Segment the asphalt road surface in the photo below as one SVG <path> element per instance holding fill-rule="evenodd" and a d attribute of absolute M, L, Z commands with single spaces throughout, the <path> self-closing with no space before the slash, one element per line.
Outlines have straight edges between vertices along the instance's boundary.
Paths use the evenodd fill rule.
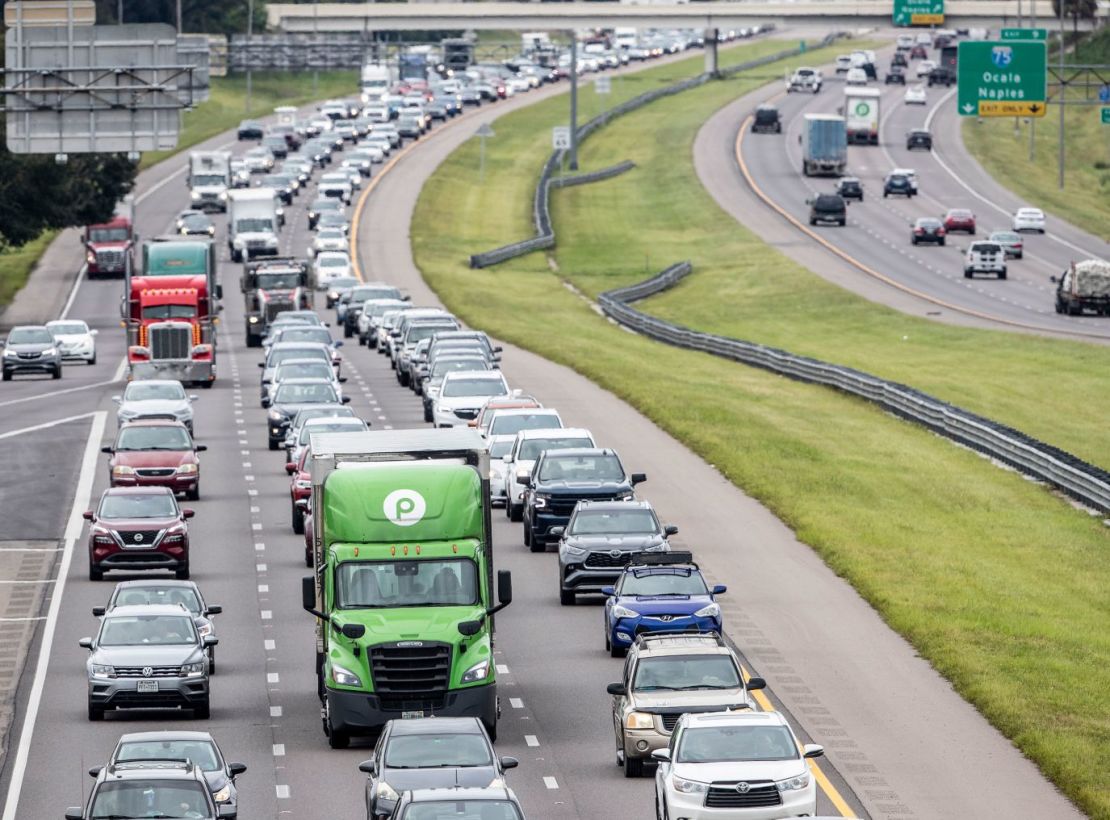
<path fill-rule="evenodd" d="M 82 282 L 69 313 L 102 328 L 100 362 L 82 382 L 18 381 L 5 386 L 0 399 L 27 399 L 7 407 L 0 433 L 15 433 L 3 445 L 19 441 L 31 472 L 47 461 L 53 474 L 37 497 L 0 495 L 0 521 L 20 506 L 32 529 L 61 540 L 66 549 L 41 635 L 45 662 L 28 666 L 18 705 L 30 724 L 13 733 L 3 772 L 4 820 L 60 816 L 66 806 L 80 803 L 91 782 L 84 770 L 103 761 L 120 733 L 139 729 L 204 727 L 214 734 L 228 757 L 250 767 L 239 780 L 242 818 L 362 817 L 364 777 L 356 770 L 368 747 L 333 752 L 325 743 L 314 689 L 312 619 L 300 609 L 303 540 L 291 532 L 288 487 L 281 454 L 268 451 L 257 389 L 259 350 L 245 350 L 237 265 L 229 264 L 221 224 L 218 237 L 225 293 L 219 352 L 219 381 L 197 400 L 196 438 L 210 448 L 202 457 L 201 497 L 191 526 L 193 575 L 210 603 L 220 603 L 218 673 L 212 680 L 212 718 L 200 724 L 174 715 L 128 714 L 89 724 L 85 714 L 85 655 L 76 642 L 96 629 L 90 607 L 105 603 L 116 575 L 101 583 L 88 582 L 80 514 L 106 486 L 106 466 L 97 448 L 114 433 L 113 378 L 123 353 L 123 334 L 117 325 L 120 281 Z M 801 735 L 827 746 L 820 812 L 890 818 L 1019 817 L 1070 818 L 1079 816 L 1049 784 L 781 523 L 633 409 L 574 373 L 508 346 L 503 367 L 510 382 L 560 410 L 567 423 L 589 427 L 634 470 L 649 473 L 642 492 L 681 533 L 675 545 L 690 547 L 712 578 L 731 587 L 722 601 L 727 629 L 753 673 L 768 677 L 771 697 L 790 712 Z M 503 712 L 499 750 L 522 761 L 508 777 L 531 818 L 643 818 L 653 815 L 651 780 L 628 781 L 615 765 L 605 684 L 619 678 L 620 664 L 603 651 L 600 607 L 593 603 L 561 608 L 556 597 L 555 555 L 533 555 L 523 546 L 520 527 L 495 514 L 495 562 L 515 575 L 516 601 L 498 620 L 497 655 Z M 433 133 L 381 176 L 362 211 L 359 253 L 364 276 L 396 282 L 419 304 L 437 303 L 413 266 L 408 238 L 413 205 L 421 184 L 447 154 L 484 122 L 539 97 L 538 93 L 482 110 Z M 418 399 L 396 383 L 384 357 L 350 344 L 342 367 L 355 411 L 378 429 L 424 426 Z M 161 233 L 187 201 L 178 159 L 144 176 L 138 222 L 143 235 Z M 313 197 L 307 190 L 290 210 L 282 250 L 300 254 L 308 243 L 303 208 Z"/>

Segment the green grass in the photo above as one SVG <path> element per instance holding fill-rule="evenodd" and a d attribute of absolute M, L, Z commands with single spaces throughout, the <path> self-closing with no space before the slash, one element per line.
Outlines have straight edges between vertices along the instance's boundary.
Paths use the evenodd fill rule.
<path fill-rule="evenodd" d="M 275 107 L 283 105 L 304 105 L 312 101 L 334 97 L 350 97 L 358 91 L 358 74 L 353 71 L 323 71 L 319 73 L 317 90 L 313 93 L 313 77 L 311 72 L 254 72 L 252 79 L 252 92 L 250 113 L 246 109 L 246 74 L 211 78 L 210 99 L 182 114 L 182 128 L 177 147 L 170 151 L 144 153 L 140 165 L 140 169 L 145 169 L 174 154 L 181 152 L 222 132 L 236 127 L 241 120 L 250 117 L 260 117 L 272 113 Z"/>
<path fill-rule="evenodd" d="M 1012 473 L 848 396 L 626 334 L 597 316 L 585 302 L 561 286 L 564 277 L 589 293 L 642 277 L 676 260 L 692 258 L 698 271 L 687 284 L 648 303 L 650 311 L 692 324 L 901 375 L 903 380 L 1024 420 L 1041 413 L 1038 429 L 1079 445 L 1084 430 L 1102 443 L 1081 448 L 1107 461 L 1101 411 L 1106 405 L 1106 353 L 1086 346 L 950 328 L 909 319 L 841 293 L 767 247 L 721 212 L 697 182 L 689 157 L 693 134 L 709 113 L 750 87 L 737 79 L 689 92 L 622 119 L 583 145 L 584 169 L 631 157 L 640 167 L 617 179 L 555 194 L 558 274 L 539 253 L 479 272 L 466 267 L 466 255 L 530 234 L 529 206 L 535 175 L 549 150 L 550 127 L 565 118 L 566 98 L 541 103 L 501 118 L 487 147 L 485 183 L 479 185 L 476 141 L 457 150 L 423 188 L 413 223 L 413 249 L 424 276 L 448 306 L 469 323 L 571 367 L 624 398 L 773 510 L 845 578 L 992 722 L 1093 818 L 1110 819 L 1110 631 L 1108 534 L 1100 523 Z M 653 75 L 624 80 L 647 88 Z"/>
<path fill-rule="evenodd" d="M 16 293 L 22 288 L 41 255 L 57 235 L 58 231 L 51 230 L 43 233 L 37 238 L 19 248 L 0 249 L 0 307 L 10 303 Z"/>

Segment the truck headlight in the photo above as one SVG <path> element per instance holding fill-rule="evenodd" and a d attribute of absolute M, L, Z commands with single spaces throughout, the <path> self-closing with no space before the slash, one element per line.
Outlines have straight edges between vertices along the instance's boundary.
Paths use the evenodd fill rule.
<path fill-rule="evenodd" d="M 537 493 L 534 497 L 534 507 L 537 509 L 541 509 L 546 508 L 550 496 L 542 494 Z"/>
<path fill-rule="evenodd" d="M 775 786 L 780 791 L 788 791 L 804 789 L 809 785 L 810 779 L 808 772 L 805 772 L 795 777 L 780 781 L 776 781 Z"/>
<path fill-rule="evenodd" d="M 268 417 L 271 422 L 280 423 L 285 421 L 285 417 L 283 413 L 275 410 L 271 410 L 268 415 Z"/>
<path fill-rule="evenodd" d="M 338 665 L 332 665 L 332 677 L 334 682 L 339 685 L 353 687 L 361 687 L 361 680 L 356 674 Z"/>
<path fill-rule="evenodd" d="M 101 678 L 115 678 L 116 674 L 113 666 L 101 664 L 93 664 L 89 666 L 91 676 Z"/>
<path fill-rule="evenodd" d="M 213 627 L 211 623 L 205 623 L 198 626 L 198 634 L 202 637 L 206 637 L 212 634 L 213 630 Z"/>
<path fill-rule="evenodd" d="M 190 191 L 191 199 L 196 200 L 201 199 L 202 195 L 199 191 Z"/>
<path fill-rule="evenodd" d="M 223 191 L 218 194 L 218 199 L 221 201 L 226 201 L 228 197 L 227 192 Z"/>
<path fill-rule="evenodd" d="M 654 726 L 654 719 L 652 715 L 640 712 L 633 711 L 628 714 L 625 719 L 625 727 L 629 729 L 652 729 Z"/>
<path fill-rule="evenodd" d="M 488 676 L 490 668 L 490 664 L 488 660 L 484 660 L 469 668 L 463 675 L 461 681 L 463 683 L 469 683 L 483 680 Z"/>
<path fill-rule="evenodd" d="M 697 617 L 718 618 L 720 617 L 720 606 L 716 603 L 712 603 L 698 610 L 693 614 Z"/>

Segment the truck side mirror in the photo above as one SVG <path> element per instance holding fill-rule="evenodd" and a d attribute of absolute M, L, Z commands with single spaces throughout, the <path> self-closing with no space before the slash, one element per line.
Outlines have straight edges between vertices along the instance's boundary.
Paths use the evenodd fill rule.
<path fill-rule="evenodd" d="M 222 284 L 216 284 L 216 296 L 219 300 L 223 298 L 223 291 Z"/>
<path fill-rule="evenodd" d="M 365 634 L 365 625 L 354 623 L 347 623 L 342 626 L 341 629 L 342 634 L 349 639 L 354 640 L 362 638 Z"/>
<path fill-rule="evenodd" d="M 512 602 L 513 595 L 511 571 L 507 570 L 498 570 L 497 577 L 498 601 L 502 606 L 506 606 Z"/>
<path fill-rule="evenodd" d="M 458 631 L 464 636 L 469 637 L 475 635 L 481 630 L 482 622 L 479 620 L 460 621 L 457 625 Z"/>
<path fill-rule="evenodd" d="M 302 605 L 305 610 L 314 611 L 316 604 L 316 595 L 315 578 L 312 576 L 306 576 L 302 578 Z"/>

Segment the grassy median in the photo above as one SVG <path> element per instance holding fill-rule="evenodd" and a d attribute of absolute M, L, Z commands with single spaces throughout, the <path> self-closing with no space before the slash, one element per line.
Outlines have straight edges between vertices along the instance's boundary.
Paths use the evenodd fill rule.
<path fill-rule="evenodd" d="M 697 353 L 682 351 L 629 335 L 599 317 L 585 301 L 562 286 L 564 279 L 590 293 L 643 277 L 678 259 L 693 259 L 697 272 L 687 284 L 646 304 L 649 310 L 702 329 L 712 329 L 858 365 L 937 393 L 1021 427 L 1027 421 L 1048 438 L 1106 462 L 1106 433 L 1098 416 L 1107 396 L 1105 352 L 1088 346 L 946 327 L 904 317 L 838 291 L 766 246 L 722 212 L 700 187 L 691 165 L 690 146 L 698 125 L 715 109 L 762 81 L 740 78 L 694 90 L 624 118 L 584 144 L 583 167 L 594 168 L 631 157 L 639 168 L 615 180 L 556 193 L 557 271 L 539 253 L 482 272 L 467 269 L 465 255 L 531 234 L 529 196 L 549 147 L 550 127 L 565 117 L 566 98 L 538 104 L 500 119 L 487 146 L 485 181 L 479 185 L 477 146 L 473 141 L 455 152 L 423 189 L 414 221 L 413 241 L 417 262 L 442 299 L 469 323 L 570 366 L 632 403 L 778 514 L 990 719 L 1092 817 L 1110 819 L 1110 669 L 1109 569 L 1104 559 L 1110 540 L 1103 525 L 1034 484 L 858 400 Z M 760 76 L 781 75 L 782 66 L 759 69 Z"/>
<path fill-rule="evenodd" d="M 0 250 L 0 308 L 10 303 L 16 293 L 23 287 L 42 254 L 59 232 L 51 230 L 45 232 L 34 240 L 18 248 L 11 248 Z"/>

